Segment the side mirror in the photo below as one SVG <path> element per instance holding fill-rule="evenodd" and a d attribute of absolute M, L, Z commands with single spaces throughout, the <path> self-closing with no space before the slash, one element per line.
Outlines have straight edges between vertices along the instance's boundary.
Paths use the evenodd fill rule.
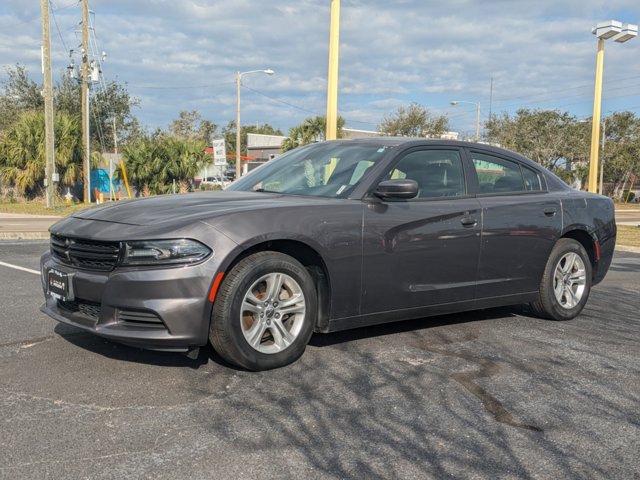
<path fill-rule="evenodd" d="M 410 199 L 416 197 L 418 190 L 418 185 L 416 181 L 408 179 L 398 179 L 394 180 L 388 180 L 380 182 L 373 193 L 378 197 L 385 199 Z"/>

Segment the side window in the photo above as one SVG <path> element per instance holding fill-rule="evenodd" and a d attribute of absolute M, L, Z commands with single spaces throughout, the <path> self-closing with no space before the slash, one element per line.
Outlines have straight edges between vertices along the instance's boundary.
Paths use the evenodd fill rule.
<path fill-rule="evenodd" d="M 481 194 L 494 193 L 517 192 L 527 191 L 520 166 L 518 163 L 489 155 L 476 152 L 472 152 L 471 155 L 473 163 L 477 173 L 480 191 Z"/>
<path fill-rule="evenodd" d="M 414 151 L 402 157 L 393 170 L 387 175 L 386 179 L 408 179 L 415 180 L 418 184 L 418 194 L 416 198 L 430 198 L 464 196 L 466 193 L 461 156 L 457 150 L 440 150 L 431 149 Z"/>
<path fill-rule="evenodd" d="M 539 174 L 532 170 L 528 168 L 523 166 L 522 170 L 524 181 L 525 190 L 530 191 L 541 191 L 542 189 Z"/>

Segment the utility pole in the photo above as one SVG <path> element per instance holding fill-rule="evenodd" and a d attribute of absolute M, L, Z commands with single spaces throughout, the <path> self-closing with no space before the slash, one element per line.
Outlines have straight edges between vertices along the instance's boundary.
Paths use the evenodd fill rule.
<path fill-rule="evenodd" d="M 53 101 L 52 79 L 51 64 L 51 48 L 49 23 L 48 0 L 41 0 L 43 48 L 42 49 L 42 70 L 44 78 L 44 91 L 43 91 L 45 107 L 45 178 L 44 183 L 46 191 L 46 208 L 52 208 L 55 196 L 54 180 L 56 175 L 55 172 L 55 163 L 54 152 L 55 148 L 54 139 L 54 124 Z"/>
<path fill-rule="evenodd" d="M 89 128 L 89 117 L 88 60 L 89 56 L 88 33 L 88 0 L 82 0 L 82 94 L 82 129 L 84 163 L 84 203 L 89 203 L 91 198 L 90 179 L 90 151 Z"/>
<path fill-rule="evenodd" d="M 493 76 L 491 76 L 490 81 L 490 92 L 489 111 L 489 121 L 493 120 L 492 119 L 492 110 L 493 90 Z"/>
<path fill-rule="evenodd" d="M 337 137 L 337 107 L 338 85 L 339 47 L 339 29 L 340 7 L 340 0 L 331 0 L 331 14 L 329 55 L 328 78 L 327 101 L 326 133 L 325 140 L 335 140 Z"/>

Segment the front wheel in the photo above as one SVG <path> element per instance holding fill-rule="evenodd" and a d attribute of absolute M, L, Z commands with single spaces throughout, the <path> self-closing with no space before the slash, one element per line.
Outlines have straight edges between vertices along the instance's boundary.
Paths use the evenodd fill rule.
<path fill-rule="evenodd" d="M 215 350 L 228 362 L 247 369 L 256 371 L 277 368 L 293 362 L 301 356 L 312 334 L 317 315 L 317 296 L 313 280 L 305 268 L 292 257 L 276 252 L 259 252 L 244 259 L 232 268 L 221 285 L 213 310 L 209 338 Z"/>
<path fill-rule="evenodd" d="M 574 239 L 564 238 L 559 240 L 553 249 L 548 259 L 540 286 L 538 300 L 531 304 L 534 311 L 540 317 L 556 320 L 569 320 L 574 318 L 582 311 L 589 297 L 592 279 L 592 267 L 587 253 L 583 246 Z"/>

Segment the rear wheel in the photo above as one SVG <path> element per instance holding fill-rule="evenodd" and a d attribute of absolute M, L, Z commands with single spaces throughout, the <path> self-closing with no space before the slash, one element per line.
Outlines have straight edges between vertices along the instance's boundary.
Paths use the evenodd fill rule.
<path fill-rule="evenodd" d="M 277 252 L 259 252 L 240 261 L 227 275 L 221 286 L 214 306 L 209 337 L 214 348 L 224 359 L 233 364 L 251 370 L 264 370 L 281 367 L 293 362 L 301 356 L 313 331 L 317 314 L 317 295 L 312 278 L 303 266 L 293 258 Z"/>
<path fill-rule="evenodd" d="M 574 239 L 564 238 L 559 240 L 553 249 L 548 259 L 540 286 L 538 300 L 531 304 L 534 311 L 540 317 L 556 320 L 569 320 L 575 318 L 583 309 L 588 299 L 590 291 L 592 278 L 592 267 L 587 253 L 583 246 Z"/>

